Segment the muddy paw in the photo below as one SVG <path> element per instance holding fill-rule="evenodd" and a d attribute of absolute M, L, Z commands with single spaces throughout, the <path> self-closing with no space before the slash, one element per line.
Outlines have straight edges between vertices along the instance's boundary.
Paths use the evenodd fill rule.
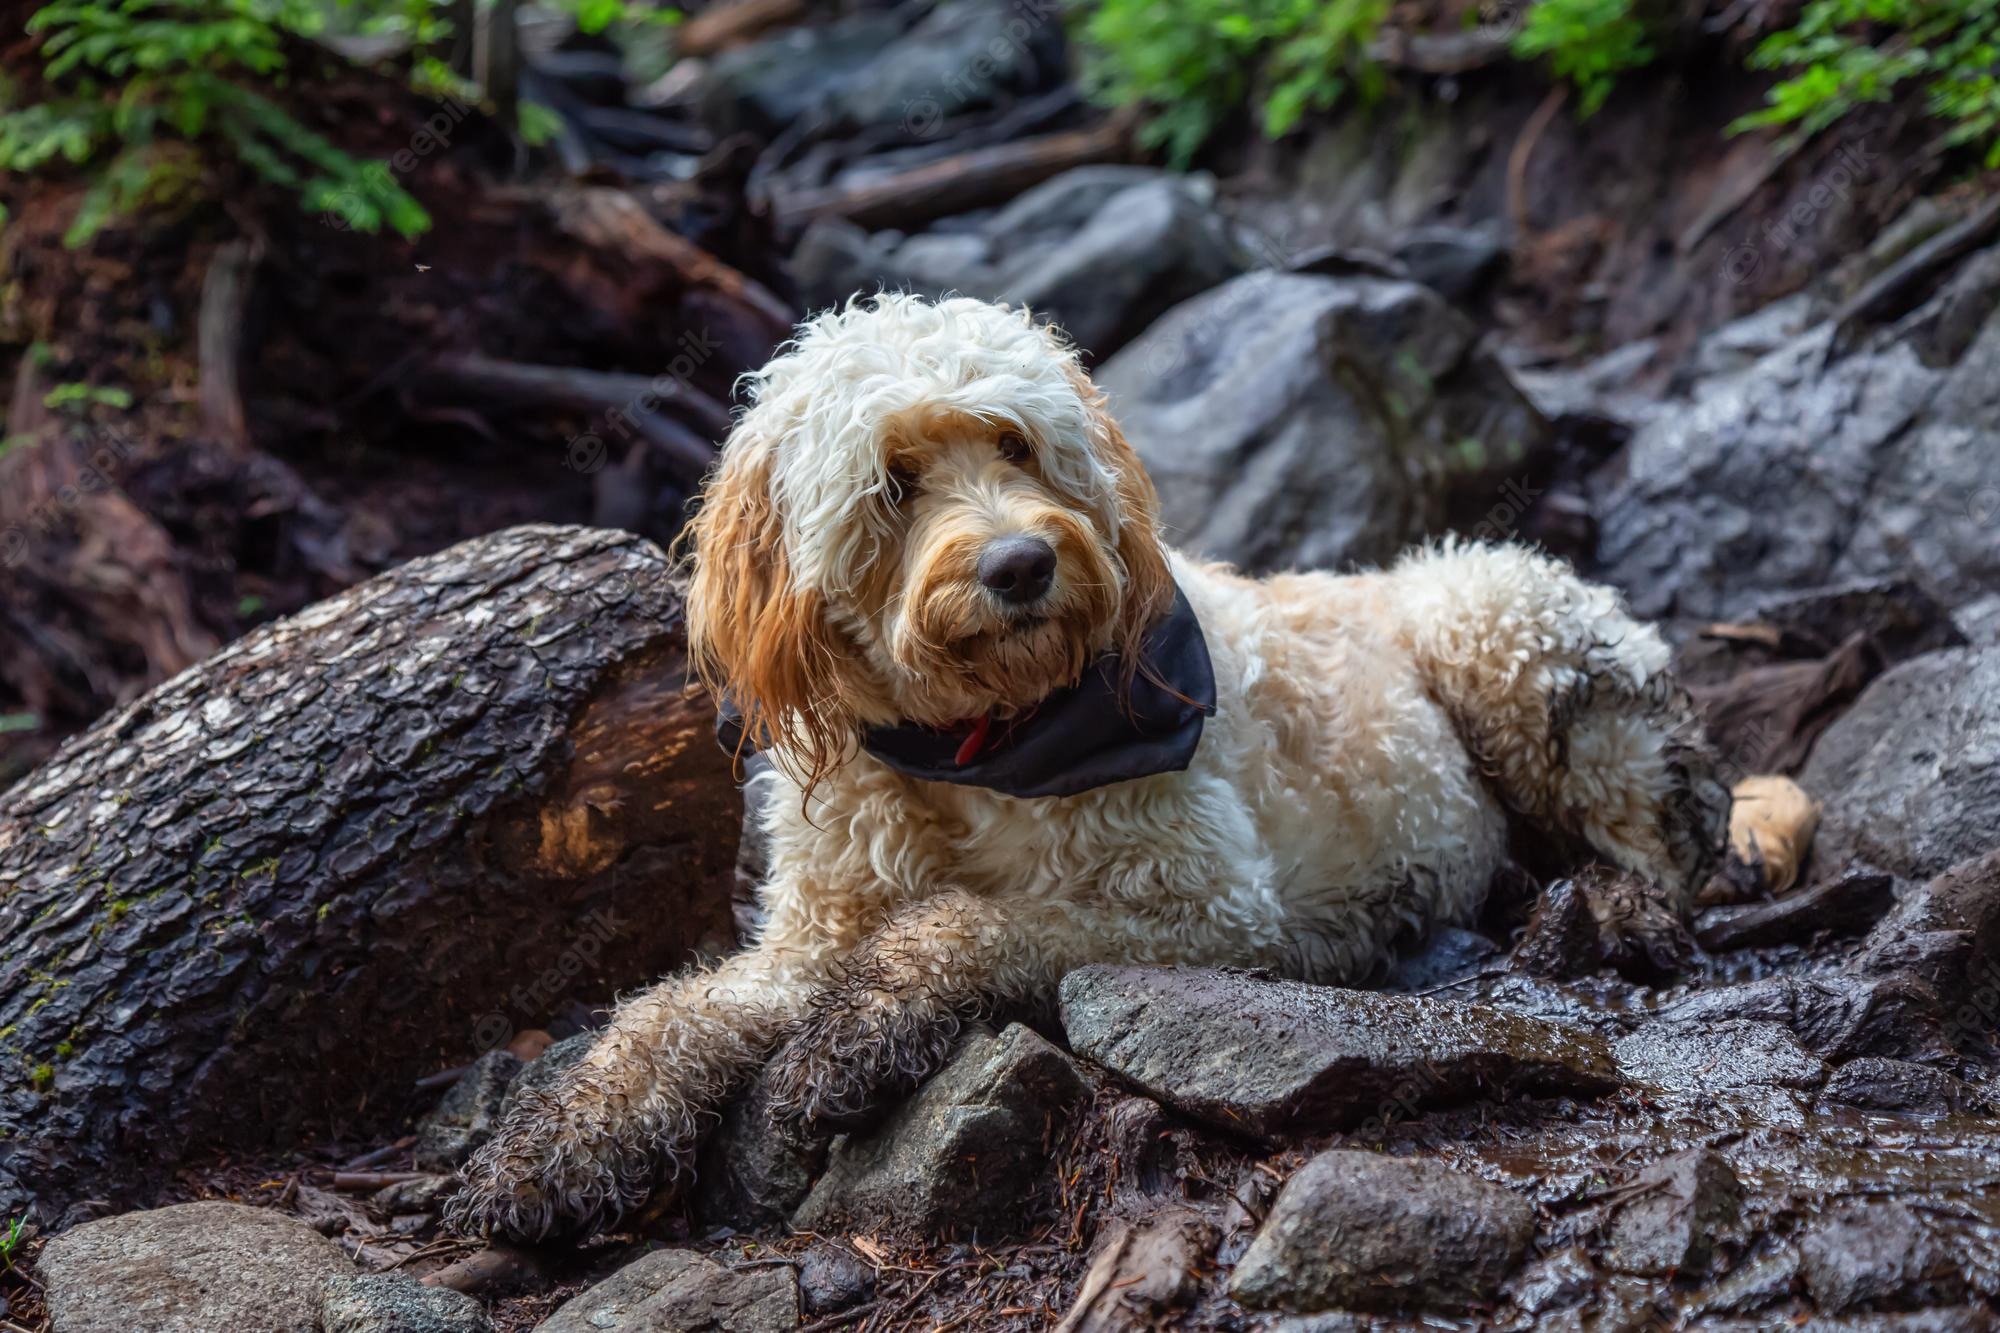
<path fill-rule="evenodd" d="M 479 1149 L 461 1170 L 459 1187 L 445 1205 L 445 1226 L 456 1234 L 534 1242 L 557 1236 L 583 1236 L 602 1229 L 646 1200 L 660 1180 L 663 1166 L 677 1160 L 673 1143 L 649 1144 L 637 1126 L 627 1126 L 629 1133 L 614 1132 L 615 1127 L 546 1092 L 527 1092 L 494 1139 Z"/>
<path fill-rule="evenodd" d="M 779 1121 L 818 1134 L 866 1129 L 879 1121 L 885 1113 L 946 1061 L 961 1026 L 955 1015 L 908 1009 L 883 1009 L 878 1001 L 851 1005 L 839 996 L 820 1001 L 796 1027 L 773 1061 L 769 1076 L 772 1115 Z"/>

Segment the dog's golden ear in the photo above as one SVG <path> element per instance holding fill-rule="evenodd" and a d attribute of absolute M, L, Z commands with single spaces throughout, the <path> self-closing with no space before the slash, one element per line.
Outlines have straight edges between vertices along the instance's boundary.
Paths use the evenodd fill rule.
<path fill-rule="evenodd" d="M 1125 594 L 1116 630 L 1117 645 L 1128 661 L 1136 662 L 1139 643 L 1147 628 L 1167 610 L 1173 599 L 1173 584 L 1159 530 L 1159 502 L 1155 488 L 1136 453 L 1105 408 L 1102 393 L 1092 386 L 1086 400 L 1093 419 L 1093 430 L 1099 437 L 1117 477 L 1120 525 L 1116 549 L 1126 572 Z"/>
<path fill-rule="evenodd" d="M 857 726 L 843 702 L 838 669 L 845 647 L 829 622 L 823 597 L 793 582 L 771 481 L 776 452 L 774 442 L 739 425 L 706 488 L 702 505 L 683 533 L 677 548 L 692 565 L 686 605 L 690 659 L 702 682 L 718 697 L 726 694 L 741 713 L 748 744 L 783 749 L 772 757 L 809 788 L 847 757 Z"/>

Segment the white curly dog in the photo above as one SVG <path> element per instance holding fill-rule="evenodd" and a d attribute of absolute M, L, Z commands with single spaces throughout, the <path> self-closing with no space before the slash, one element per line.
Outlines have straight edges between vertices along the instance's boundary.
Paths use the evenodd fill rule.
<path fill-rule="evenodd" d="M 963 1018 L 998 1001 L 1047 1001 L 1068 969 L 1098 961 L 1256 966 L 1326 983 L 1358 980 L 1436 925 L 1467 920 L 1505 857 L 1510 819 L 1588 848 L 1684 905 L 1719 844 L 1726 807 L 1659 635 L 1559 562 L 1521 547 L 1441 544 L 1382 572 L 1248 578 L 1165 545 L 1152 484 L 1062 335 L 1004 306 L 889 295 L 817 317 L 759 374 L 693 523 L 687 607 L 692 652 L 705 681 L 739 712 L 742 744 L 768 752 L 778 790 L 762 807 L 771 853 L 761 937 L 715 967 L 682 973 L 622 1003 L 592 1049 L 549 1093 L 528 1095 L 468 1167 L 451 1215 L 460 1229 L 532 1237 L 605 1225 L 686 1167 L 705 1117 L 769 1059 L 779 1113 L 825 1126 L 852 1125 L 938 1067 Z"/>

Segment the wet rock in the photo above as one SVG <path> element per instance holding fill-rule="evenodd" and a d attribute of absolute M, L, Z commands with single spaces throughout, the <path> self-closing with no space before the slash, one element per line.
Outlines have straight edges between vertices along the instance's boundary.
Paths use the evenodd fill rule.
<path fill-rule="evenodd" d="M 1317 1132 L 1432 1105 L 1518 1090 L 1591 1093 L 1614 1087 L 1617 1077 L 1606 1042 L 1595 1034 L 1523 1016 L 1430 998 L 1320 987 L 1220 970 L 1093 966 L 1070 973 L 1061 984 L 1062 1021 L 1074 1049 L 1137 1083 L 1160 1101 L 1226 1130 L 1275 1138 L 1295 1129 Z"/>
<path fill-rule="evenodd" d="M 807 1313 L 822 1316 L 850 1308 L 868 1299 L 876 1287 L 876 1271 L 843 1245 L 823 1241 L 812 1246 L 801 1259 L 798 1272 L 800 1295 Z"/>
<path fill-rule="evenodd" d="M 559 1307 L 535 1333 L 660 1333 L 664 1330 L 699 1329 L 714 1333 L 773 1333 L 794 1328 L 799 1323 L 799 1297 L 795 1272 L 785 1264 L 732 1269 L 687 1249 L 661 1249 L 636 1260 Z"/>
<path fill-rule="evenodd" d="M 1764 1308 L 1789 1298 L 1797 1284 L 1800 1260 L 1797 1248 L 1790 1243 L 1768 1243 L 1748 1256 L 1723 1278 L 1705 1285 L 1687 1313 L 1698 1315 L 1739 1314 Z"/>
<path fill-rule="evenodd" d="M 1859 867 L 1823 884 L 1768 901 L 1712 908 L 1700 914 L 1694 925 L 1695 938 L 1706 950 L 1719 951 L 1808 940 L 1817 934 L 1842 936 L 1863 933 L 1888 911 L 1894 900 L 1895 879 L 1891 874 Z"/>
<path fill-rule="evenodd" d="M 1475 976 L 1497 959 L 1500 951 L 1491 939 L 1476 932 L 1454 927 L 1439 927 L 1416 951 L 1397 960 L 1384 979 L 1383 989 L 1402 992 L 1423 992 Z"/>
<path fill-rule="evenodd" d="M 1252 260 L 1212 204 L 1213 186 L 1205 179 L 1134 166 L 1107 165 L 1079 168 L 1052 179 L 964 229 L 938 230 L 905 238 L 893 233 L 865 234 L 844 221 L 818 222 L 802 237 L 791 266 L 809 304 L 817 308 L 886 287 L 935 295 L 955 293 L 1026 306 L 1061 327 L 1093 360 L 1111 355 L 1171 307 L 1250 269 Z"/>
<path fill-rule="evenodd" d="M 1493 516 L 1496 532 L 1516 524 L 1534 497 L 1519 485 L 1549 446 L 1546 424 L 1479 341 L 1475 327 L 1428 287 L 1377 278 L 1251 273 L 1173 308 L 1097 371 L 1120 425 L 1145 460 L 1162 499 L 1164 521 L 1186 547 L 1257 570 L 1387 561 L 1414 538 L 1457 521 L 1469 526 Z"/>
<path fill-rule="evenodd" d="M 1888 976 L 1903 971 L 1935 987 L 1949 1014 L 1948 1026 L 1964 1034 L 1979 1034 L 1991 1029 L 2000 1018 L 2000 850 L 1953 866 L 1905 895 L 1869 936 L 1867 948 L 1854 964 L 1856 972 Z"/>
<path fill-rule="evenodd" d="M 1718 1233 L 1735 1225 L 1742 1202 L 1742 1186 L 1730 1166 L 1711 1150 L 1699 1149 L 1675 1154 L 1643 1170 L 1631 1184 L 1631 1194 L 1616 1207 L 1609 1224 L 1605 1264 L 1619 1272 L 1647 1276 L 1700 1273 L 1709 1267 Z"/>
<path fill-rule="evenodd" d="M 1513 967 L 1535 976 L 1561 980 L 1584 976 L 1596 970 L 1601 961 L 1598 924 L 1583 890 L 1574 879 L 1557 880 L 1543 892 L 1510 961 Z"/>
<path fill-rule="evenodd" d="M 53 1327 L 63 1333 L 211 1333 L 219 1329 L 255 1329 L 262 1333 L 318 1333 L 323 1282 L 328 1278 L 353 1275 L 354 1267 L 335 1244 L 293 1217 L 268 1210 L 211 1200 L 119 1215 L 80 1225 L 50 1240 L 38 1260 L 38 1277 L 44 1287 Z"/>
<path fill-rule="evenodd" d="M 768 1071 L 762 1073 L 723 1110 L 720 1121 L 703 1145 L 697 1167 L 694 1204 L 702 1225 L 752 1231 L 774 1228 L 781 1230 L 808 1194 L 826 1159 L 826 1141 L 796 1137 L 780 1128 L 771 1117 Z"/>
<path fill-rule="evenodd" d="M 1457 1309 L 1471 1303 L 1490 1301 L 1526 1252 L 1535 1226 L 1530 1203 L 1507 1190 L 1427 1159 L 1398 1159 L 1367 1152 L 1331 1151 L 1313 1158 L 1286 1183 L 1257 1237 L 1234 1271 L 1228 1290 L 1234 1299 L 1253 1308 L 1394 1310 L 1409 1308 Z"/>
<path fill-rule="evenodd" d="M 891 13 L 863 11 L 825 23 L 792 28 L 709 60 L 699 96 L 703 121 L 722 135 L 748 130 L 769 135 L 829 103 L 842 88 L 865 77 L 886 46 L 902 34 L 903 21 Z"/>
<path fill-rule="evenodd" d="M 321 1306 L 322 1333 L 490 1333 L 492 1325 L 482 1305 L 470 1296 L 440 1287 L 425 1286 L 403 1273 L 383 1273 L 330 1279 L 325 1283 Z"/>
<path fill-rule="evenodd" d="M 908 10 L 855 14 L 827 23 L 792 28 L 714 58 L 701 100 L 703 119 L 724 133 L 747 129 L 769 135 L 808 115 L 822 135 L 874 129 L 922 140 L 936 133 L 943 120 L 990 107 L 1004 98 L 1054 87 L 1064 72 L 1061 21 L 1003 0 L 947 0 L 904 31 Z"/>
<path fill-rule="evenodd" d="M 1828 1080 L 1820 1095 L 1822 1103 L 1878 1111 L 1938 1115 L 1985 1108 L 1985 1099 L 1977 1089 L 1944 1072 L 1905 1061 L 1866 1056 L 1843 1065 Z"/>
<path fill-rule="evenodd" d="M 1823 1312 L 1837 1314 L 1864 1305 L 1883 1310 L 1911 1309 L 1952 1303 L 1965 1295 L 1965 1281 L 1956 1260 L 1915 1213 L 1897 1202 L 1870 1202 L 1841 1204 L 1804 1233 L 1800 1241 L 1801 1274 L 1806 1291 Z"/>
<path fill-rule="evenodd" d="M 549 1091 L 567 1069 L 581 1060 L 594 1043 L 597 1034 L 586 1031 L 558 1041 L 546 1048 L 543 1053 L 520 1069 L 508 1085 L 498 1113 L 502 1121 L 512 1111 L 524 1091 Z"/>
<path fill-rule="evenodd" d="M 1725 1088 L 1767 1087 L 1805 1089 L 1816 1087 L 1827 1077 L 1824 1064 L 1801 1046 L 1790 1030 L 1778 1023 L 1728 1018 L 1699 1023 L 1664 1021 L 1649 1023 L 1616 1043 L 1616 1058 L 1624 1079 L 1675 1092 L 1702 1092 Z"/>
<path fill-rule="evenodd" d="M 1849 355 L 1830 354 L 1835 331 L 1825 322 L 1740 371 L 1705 378 L 1694 387 L 1691 402 L 1642 424 L 1618 462 L 1596 479 L 1600 572 L 1629 593 L 1637 615 L 1736 620 L 1763 594 L 1847 580 L 1915 575 L 1953 606 L 2000 581 L 2000 544 L 1993 541 L 1993 506 L 2000 497 L 2000 453 L 1966 445 L 2000 430 L 2000 403 L 1989 390 L 2000 370 L 2000 322 L 1985 320 L 1966 330 L 1944 316 L 1967 305 L 1967 291 L 1947 289 L 1896 328 L 1882 330 Z M 1974 262 L 1963 269 L 1991 298 L 1993 275 Z"/>
<path fill-rule="evenodd" d="M 1509 252 L 1496 227 L 1460 227 L 1432 225 L 1414 228 L 1401 239 L 1393 255 L 1410 278 L 1429 286 L 1451 301 L 1462 304 L 1478 299 L 1502 270 Z"/>
<path fill-rule="evenodd" d="M 376 1208 L 389 1215 L 430 1213 L 438 1210 L 441 1198 L 451 1190 L 455 1180 L 451 1175 L 439 1173 L 397 1182 L 385 1186 L 373 1195 L 371 1201 Z"/>
<path fill-rule="evenodd" d="M 1938 996 L 1927 987 L 1907 977 L 1780 976 L 1699 992 L 1659 1008 L 1657 1018 L 1670 1023 L 1702 1025 L 1733 1018 L 1782 1024 L 1809 1050 L 1827 1061 L 1839 1063 L 1868 1054 L 1910 1059 L 1935 1059 L 1949 1052 L 1943 1037 Z"/>
<path fill-rule="evenodd" d="M 1876 680 L 1847 713 L 1822 735 L 1800 780 L 1825 802 L 1816 852 L 1820 864 L 1841 865 L 1858 857 L 1909 878 L 1929 878 L 2000 845 L 2000 648 L 1969 648 L 1930 654 L 1899 665 Z"/>
<path fill-rule="evenodd" d="M 504 1049 L 495 1049 L 478 1058 L 444 1096 L 435 1109 L 420 1121 L 413 1157 L 419 1167 L 447 1172 L 460 1165 L 479 1147 L 491 1138 L 498 1126 L 510 1084 L 523 1068 L 523 1061 Z"/>
<path fill-rule="evenodd" d="M 1890 1313 L 1853 1315 L 1835 1318 L 1820 1317 L 1811 1322 L 1810 1327 L 1815 1333 L 1919 1333 L 1991 1333 L 2000 1328 L 2000 1319 L 1990 1309 L 1966 1305 L 1901 1314 Z"/>
<path fill-rule="evenodd" d="M 1510 1284 L 1515 1304 L 1530 1315 L 1544 1315 L 1554 1311 L 1572 1309 L 1583 1304 L 1599 1288 L 1602 1278 L 1587 1251 L 1576 1245 L 1531 1262 Z"/>
<path fill-rule="evenodd" d="M 882 1229 L 908 1234 L 959 1234 L 991 1239 L 1022 1225 L 1026 1195 L 1047 1168 L 1043 1145 L 1050 1123 L 1063 1121 L 1086 1094 L 1086 1081 L 1068 1057 L 1026 1027 L 1011 1025 L 998 1036 L 979 1029 L 967 1035 L 949 1064 L 870 1134 L 837 1138 L 828 1155 L 827 1168 L 793 1218 L 794 1229 L 828 1232 L 846 1229 Z"/>

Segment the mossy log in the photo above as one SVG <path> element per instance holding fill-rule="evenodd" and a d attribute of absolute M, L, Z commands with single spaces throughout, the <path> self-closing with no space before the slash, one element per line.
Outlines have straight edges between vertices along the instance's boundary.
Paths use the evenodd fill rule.
<path fill-rule="evenodd" d="M 709 704 L 685 685 L 683 620 L 662 552 L 629 534 L 546 526 L 514 529 L 416 561 L 242 639 L 101 721 L 0 797 L 0 1218 L 29 1209 L 52 1223 L 81 1201 L 142 1202 L 165 1174 L 203 1150 L 289 1142 L 318 1129 L 361 1130 L 407 1110 L 412 1082 L 584 1000 L 599 1001 L 729 942 L 729 899 L 740 809 L 727 758 L 712 741 Z"/>

